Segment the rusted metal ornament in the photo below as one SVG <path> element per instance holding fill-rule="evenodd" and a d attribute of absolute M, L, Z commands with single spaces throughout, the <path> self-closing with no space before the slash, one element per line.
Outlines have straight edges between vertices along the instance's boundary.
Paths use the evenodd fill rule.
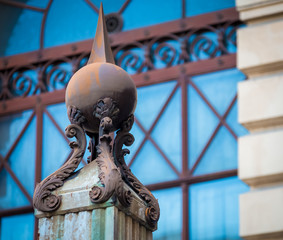
<path fill-rule="evenodd" d="M 99 129 L 100 120 L 94 113 L 95 108 L 100 101 L 106 98 L 112 99 L 119 111 L 116 117 L 112 119 L 114 128 L 112 131 L 118 130 L 123 122 L 134 112 L 137 100 L 137 93 L 135 85 L 128 73 L 115 64 L 110 46 L 108 40 L 107 30 L 102 7 L 101 5 L 96 33 L 91 53 L 88 64 L 75 73 L 67 86 L 65 99 L 67 108 L 71 108 L 76 109 L 86 120 L 80 125 L 89 133 L 98 133 Z M 68 115 L 71 122 L 75 117 Z"/>
<path fill-rule="evenodd" d="M 122 122 L 126 120 L 135 110 L 137 95 L 136 88 L 130 76 L 121 68 L 111 63 L 97 63 L 89 64 L 82 68 L 74 74 L 70 81 L 66 90 L 66 104 L 67 108 L 73 106 L 80 110 L 81 114 L 87 119 L 82 125 L 85 130 L 92 133 L 97 133 L 99 129 L 100 119 L 93 115 L 95 105 L 99 102 L 99 100 L 107 97 L 113 99 L 116 103 L 120 111 L 119 112 L 117 118 L 113 119 L 113 124 L 115 128 L 113 131 L 119 129 Z"/>

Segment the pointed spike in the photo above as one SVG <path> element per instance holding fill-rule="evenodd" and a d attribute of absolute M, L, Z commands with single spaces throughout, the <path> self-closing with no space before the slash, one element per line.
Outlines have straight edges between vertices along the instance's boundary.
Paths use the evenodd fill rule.
<path fill-rule="evenodd" d="M 92 48 L 90 56 L 87 64 L 90 64 L 96 62 L 105 62 L 115 64 L 111 48 L 109 43 L 107 30 L 104 15 L 102 3 L 101 3 L 99 12 L 99 16 L 97 25 L 96 32 Z"/>

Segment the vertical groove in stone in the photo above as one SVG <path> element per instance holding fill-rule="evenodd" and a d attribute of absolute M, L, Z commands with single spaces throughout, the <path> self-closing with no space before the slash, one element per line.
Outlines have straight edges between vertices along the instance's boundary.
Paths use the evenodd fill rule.
<path fill-rule="evenodd" d="M 76 233 L 78 230 L 77 220 L 78 214 L 76 213 L 70 213 L 65 215 L 64 224 L 64 233 L 63 240 L 68 240 L 73 239 L 73 240 L 77 239 L 77 235 Z"/>
<path fill-rule="evenodd" d="M 137 221 L 133 220 L 132 228 L 133 234 L 132 232 L 133 238 L 133 240 L 139 240 L 139 223 Z"/>
<path fill-rule="evenodd" d="M 139 229 L 140 233 L 139 231 L 140 236 L 140 240 L 146 240 L 146 228 L 142 225 L 141 224 Z"/>
<path fill-rule="evenodd" d="M 153 239 L 152 232 L 149 230 L 147 230 L 146 233 L 146 240 L 152 240 Z"/>
<path fill-rule="evenodd" d="M 105 227 L 106 229 L 105 220 L 105 216 L 106 210 L 104 209 L 95 209 L 92 211 L 91 228 L 91 238 L 92 240 L 101 239 L 105 239 Z"/>
<path fill-rule="evenodd" d="M 50 235 L 50 239 L 61 239 L 63 237 L 64 231 L 64 216 L 62 215 L 51 216 L 51 228 L 52 234 Z"/>
<path fill-rule="evenodd" d="M 131 217 L 130 216 L 126 216 L 125 219 L 125 240 L 132 240 L 133 238 L 133 234 L 132 221 L 133 221 Z"/>
<path fill-rule="evenodd" d="M 51 220 L 48 218 L 43 218 L 39 220 L 39 239 L 42 240 L 46 240 L 50 238 L 49 236 L 50 232 L 50 227 L 51 229 L 50 223 L 51 225 Z"/>
<path fill-rule="evenodd" d="M 147 229 L 137 221 L 126 215 L 123 211 L 119 211 L 117 207 L 113 206 L 105 209 L 95 209 L 91 211 L 84 211 L 77 213 L 71 213 L 63 215 L 57 215 L 50 218 L 43 218 L 39 219 L 39 240 L 48 240 L 52 239 L 61 240 L 76 240 L 87 239 L 98 240 L 102 239 L 109 240 L 151 240 L 153 239 L 151 231 Z"/>
<path fill-rule="evenodd" d="M 118 231 L 117 233 L 118 227 L 118 209 L 115 207 L 114 206 L 106 208 L 105 221 L 105 240 L 116 240 L 118 236 Z"/>
<path fill-rule="evenodd" d="M 78 213 L 77 222 L 78 229 L 76 233 L 76 239 L 90 239 L 91 237 L 91 215 L 92 215 L 90 211 L 83 211 Z"/>
<path fill-rule="evenodd" d="M 125 240 L 126 231 L 125 226 L 125 216 L 124 212 L 120 211 L 118 211 L 118 240 Z"/>

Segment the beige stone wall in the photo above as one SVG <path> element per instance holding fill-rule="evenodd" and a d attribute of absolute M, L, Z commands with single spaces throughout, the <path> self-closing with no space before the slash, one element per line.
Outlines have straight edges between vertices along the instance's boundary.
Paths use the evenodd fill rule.
<path fill-rule="evenodd" d="M 248 25 L 237 32 L 238 49 L 237 67 L 247 75 L 247 81 L 241 82 L 238 86 L 238 99 L 239 103 L 238 112 L 238 121 L 250 131 L 250 134 L 239 139 L 238 149 L 239 171 L 239 178 L 251 186 L 251 191 L 240 196 L 240 235 L 246 239 L 283 239 L 283 119 L 283 0 L 237 0 L 236 3 L 241 18 Z"/>

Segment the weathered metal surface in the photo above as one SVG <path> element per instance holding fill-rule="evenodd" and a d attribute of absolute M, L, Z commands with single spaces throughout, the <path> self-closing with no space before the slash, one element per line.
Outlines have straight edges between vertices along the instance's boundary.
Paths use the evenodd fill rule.
<path fill-rule="evenodd" d="M 63 232 L 64 222 L 64 216 L 60 215 L 56 216 L 52 216 L 51 218 L 45 218 L 39 219 L 38 232 L 39 240 L 59 239 L 61 239 L 63 238 L 64 230 Z"/>
<path fill-rule="evenodd" d="M 39 221 L 39 228 L 38 230 L 39 240 L 61 239 L 64 240 L 79 240 L 83 239 L 94 240 L 98 240 L 102 239 L 109 240 L 152 240 L 152 232 L 135 220 L 116 207 L 112 206 L 105 209 L 95 209 L 91 211 L 84 211 L 77 213 L 68 213 L 64 215 L 60 215 L 49 218 L 41 218 Z"/>
<path fill-rule="evenodd" d="M 103 203 L 93 203 L 89 197 L 89 193 L 94 186 L 102 186 L 98 177 L 100 170 L 96 161 L 92 161 L 73 176 L 65 181 L 64 185 L 51 193 L 55 195 L 61 197 L 61 204 L 59 208 L 55 211 L 51 212 L 43 212 L 36 210 L 34 215 L 38 218 L 49 218 L 55 216 L 64 215 L 70 213 L 76 213 L 86 211 L 91 211 L 95 209 L 104 209 L 113 206 L 122 211 L 128 216 L 133 219 L 135 219 L 141 224 L 151 231 L 155 229 L 147 223 L 145 215 L 147 207 L 146 203 L 125 183 L 123 183 L 123 192 L 131 191 L 132 201 L 129 207 L 125 207 L 119 200 L 119 198 L 113 196 Z M 92 216 L 93 218 L 98 220 L 103 211 L 99 213 L 99 212 Z M 104 226 L 102 221 L 100 227 L 96 227 L 100 233 L 101 227 Z"/>
<path fill-rule="evenodd" d="M 41 211 L 50 212 L 58 209 L 61 203 L 61 197 L 56 195 L 52 194 L 52 192 L 63 185 L 65 180 L 74 172 L 80 163 L 82 159 L 85 152 L 86 144 L 86 139 L 83 130 L 80 126 L 74 124 L 70 124 L 66 129 L 66 136 L 71 138 L 76 136 L 77 142 L 71 142 L 69 146 L 75 150 L 69 160 L 60 168 L 55 172 L 46 178 L 36 186 L 34 193 L 33 202 L 33 207 Z"/>
<path fill-rule="evenodd" d="M 102 5 L 101 6 L 97 30 L 93 46 L 92 52 L 87 65 L 77 72 L 72 78 L 66 90 L 66 105 L 68 109 L 68 116 L 72 124 L 66 129 L 70 137 L 77 136 L 78 143 L 71 143 L 71 146 L 76 147 L 74 153 L 64 166 L 41 182 L 36 188 L 34 195 L 34 207 L 43 212 L 51 212 L 57 210 L 61 204 L 61 196 L 58 196 L 51 192 L 63 186 L 65 180 L 72 174 L 79 164 L 84 153 L 86 144 L 85 140 L 84 131 L 93 138 L 90 143 L 91 156 L 88 162 L 95 161 L 99 169 L 99 175 L 100 183 L 93 186 L 89 192 L 89 196 L 91 201 L 96 204 L 100 204 L 106 202 L 111 198 L 117 198 L 122 206 L 127 208 L 131 205 L 132 199 L 132 192 L 124 187 L 124 181 L 130 186 L 147 205 L 145 212 L 145 218 L 151 229 L 155 229 L 160 213 L 158 202 L 150 192 L 131 172 L 124 160 L 124 155 L 129 153 L 129 150 L 123 149 L 123 145 L 130 146 L 134 141 L 134 137 L 129 133 L 134 122 L 133 112 L 136 104 L 136 88 L 130 76 L 123 70 L 114 64 L 112 53 L 109 45 L 103 12 Z M 114 148 L 111 144 L 112 140 L 111 132 L 118 130 L 117 135 L 114 141 Z M 77 199 L 79 203 L 82 200 Z"/>
<path fill-rule="evenodd" d="M 129 146 L 133 144 L 134 140 L 133 134 L 129 133 L 131 129 L 134 122 L 134 117 L 130 116 L 127 121 L 123 122 L 121 129 L 117 133 L 116 137 L 114 141 L 114 151 L 113 149 L 114 155 L 115 163 L 119 168 L 122 174 L 125 181 L 147 204 L 146 215 L 147 222 L 154 227 L 159 219 L 160 213 L 159 205 L 157 200 L 147 188 L 136 178 L 127 165 L 124 159 L 124 155 L 129 154 L 129 149 L 123 149 L 123 145 Z"/>
<path fill-rule="evenodd" d="M 113 123 L 113 127 L 112 131 L 119 129 L 121 123 L 128 118 L 128 116 L 134 112 L 136 104 L 137 94 L 135 84 L 129 75 L 125 71 L 115 64 L 110 45 L 108 41 L 108 36 L 103 11 L 102 5 L 101 5 L 95 38 L 89 59 L 87 65 L 82 68 L 73 75 L 67 87 L 65 98 L 67 108 L 75 108 L 79 110 L 81 115 L 87 120 L 81 124 L 90 136 L 98 132 L 101 119 L 99 118 L 99 114 L 104 114 L 104 111 L 111 111 L 111 107 L 115 107 L 115 113 L 109 113 Z M 107 98 L 111 101 L 108 106 Z M 69 119 L 72 119 L 69 114 Z"/>

